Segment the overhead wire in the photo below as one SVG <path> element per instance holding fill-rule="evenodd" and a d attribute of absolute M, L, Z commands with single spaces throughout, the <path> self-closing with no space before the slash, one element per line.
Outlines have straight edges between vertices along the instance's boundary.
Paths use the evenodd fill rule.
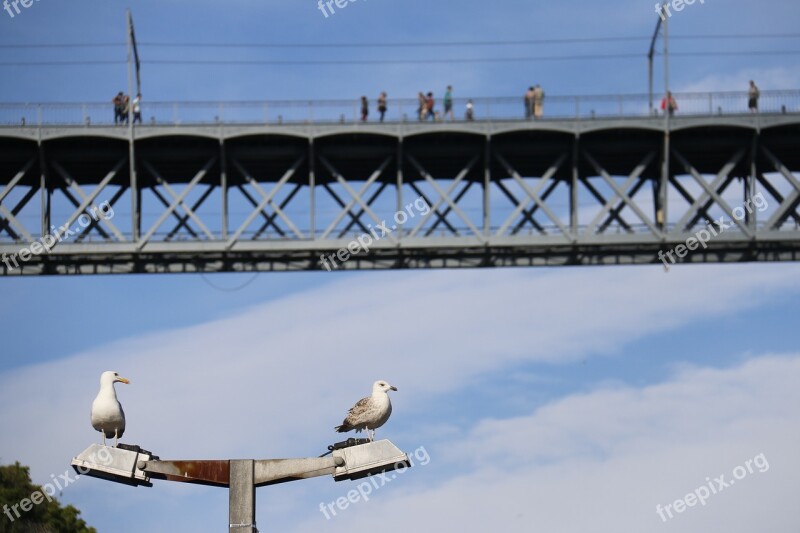
<path fill-rule="evenodd" d="M 460 41 L 374 42 L 346 43 L 273 43 L 173 42 L 142 41 L 138 44 L 143 47 L 186 48 L 348 48 L 373 47 L 404 48 L 466 46 L 508 46 L 542 44 L 572 44 L 606 42 L 648 41 L 651 36 L 600 36 L 598 37 L 577 37 L 512 40 Z M 773 39 L 800 38 L 800 33 L 789 33 L 773 34 L 755 33 L 753 34 L 696 34 L 674 35 L 669 38 L 680 40 L 701 39 L 705 40 L 750 39 Z M 107 43 L 40 43 L 28 44 L 16 43 L 0 44 L 0 49 L 41 48 L 94 48 L 125 47 L 127 42 L 111 42 Z"/>
<path fill-rule="evenodd" d="M 576 54 L 487 57 L 423 58 L 343 59 L 202 59 L 156 58 L 142 60 L 143 65 L 211 65 L 226 66 L 249 65 L 293 66 L 314 65 L 374 65 L 512 63 L 517 62 L 640 59 L 645 55 L 637 53 Z M 140 46 L 152 49 L 165 48 L 175 49 L 182 48 L 253 49 L 264 48 L 296 49 L 311 48 L 367 48 L 474 47 L 574 44 L 609 42 L 644 41 L 650 37 L 622 36 L 598 36 L 594 37 L 574 37 L 513 40 L 385 42 L 343 43 L 254 43 L 140 42 Z M 0 61 L 0 67 L 41 67 L 122 65 L 127 61 L 110 59 L 24 60 L 16 59 L 11 61 Z M 705 51 L 672 52 L 672 57 L 779 56 L 800 55 L 800 50 L 778 49 L 777 50 Z M 800 33 L 787 33 L 775 34 L 753 33 L 749 34 L 691 34 L 672 36 L 673 39 L 725 40 L 730 39 L 785 39 L 800 38 Z M 6 49 L 95 48 L 124 47 L 126 43 L 107 42 L 103 43 L 66 43 L 0 44 L 0 50 Z"/>
<path fill-rule="evenodd" d="M 618 54 L 596 54 L 510 57 L 458 58 L 391 59 L 317 60 L 296 59 L 292 60 L 264 60 L 254 59 L 250 60 L 208 59 L 151 59 L 140 61 L 145 65 L 226 65 L 230 66 L 243 65 L 284 65 L 289 66 L 312 65 L 342 65 L 433 64 L 499 63 L 539 61 L 628 59 L 647 57 L 642 53 L 622 53 Z M 746 50 L 741 51 L 679 52 L 671 52 L 671 57 L 704 57 L 800 55 L 800 50 Z M 126 60 L 66 60 L 62 61 L 0 61 L 0 66 L 30 67 L 35 66 L 116 65 L 125 64 Z"/>

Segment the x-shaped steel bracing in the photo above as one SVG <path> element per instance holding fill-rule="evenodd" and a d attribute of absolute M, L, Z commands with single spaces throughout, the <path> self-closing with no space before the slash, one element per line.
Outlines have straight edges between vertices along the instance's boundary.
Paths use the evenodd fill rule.
<path fill-rule="evenodd" d="M 186 187 L 182 190 L 180 194 L 175 193 L 152 166 L 144 160 L 143 164 L 156 180 L 173 199 L 167 208 L 139 241 L 136 249 L 141 250 L 149 241 L 157 230 L 169 216 L 176 216 L 175 211 L 180 204 L 186 212 L 201 228 L 213 240 L 213 236 L 194 213 L 191 207 L 187 206 L 184 201 L 186 197 L 197 184 L 206 176 L 208 172 L 217 160 L 217 156 L 212 156 L 200 171 L 199 170 Z"/>
<path fill-rule="evenodd" d="M 629 189 L 630 185 L 634 180 L 641 179 L 640 176 L 655 156 L 654 152 L 648 153 L 627 178 L 621 188 L 603 167 L 601 167 L 594 157 L 587 151 L 583 151 L 583 156 L 592 166 L 595 170 L 612 189 L 615 194 L 610 200 L 605 203 L 604 207 L 592 222 L 589 228 L 588 233 L 592 232 L 602 218 L 612 209 L 612 206 L 618 199 L 621 203 L 616 212 L 615 216 L 619 217 L 619 213 L 623 207 L 629 207 L 650 230 L 653 234 L 660 239 L 662 237 L 662 233 L 655 224 L 644 212 L 632 198 L 632 196 L 639 187 L 633 189 Z"/>
<path fill-rule="evenodd" d="M 511 223 L 518 218 L 520 214 L 527 214 L 529 219 L 540 231 L 544 232 L 542 226 L 535 222 L 532 216 L 534 209 L 526 211 L 527 204 L 533 201 L 559 229 L 563 237 L 570 242 L 574 239 L 571 231 L 547 205 L 544 197 L 540 196 L 540 192 L 550 181 L 567 158 L 567 154 L 562 154 L 548 169 L 538 181 L 535 187 L 531 187 L 500 153 L 494 152 L 495 157 L 508 173 L 527 195 L 522 201 L 513 200 L 517 204 L 515 209 L 496 234 L 500 235 L 506 232 Z M 555 186 L 547 191 L 548 196 Z M 511 193 L 506 191 L 507 196 Z"/>
<path fill-rule="evenodd" d="M 328 192 L 340 206 L 342 209 L 339 213 L 323 232 L 320 239 L 324 240 L 332 233 L 345 216 L 351 216 L 351 221 L 345 229 L 338 234 L 340 238 L 344 236 L 349 229 L 355 224 L 358 224 L 366 233 L 367 229 L 361 221 L 361 217 L 366 212 L 365 207 L 361 207 L 360 211 L 354 214 L 353 209 L 357 203 L 370 207 L 384 189 L 386 184 L 381 184 L 376 192 L 369 198 L 365 201 L 361 200 L 371 186 L 383 173 L 394 157 L 388 156 L 363 184 L 359 191 L 354 194 L 351 188 L 348 191 L 352 197 L 350 201 L 346 203 L 336 194 L 334 190 L 325 184 L 324 186 Z M 339 180 L 340 176 L 327 159 L 321 157 L 320 159 L 329 171 Z"/>
<path fill-rule="evenodd" d="M 509 228 L 521 215 L 523 219 L 519 221 L 511 233 L 515 234 L 523 227 L 526 220 L 541 233 L 546 234 L 546 230 L 535 219 L 533 215 L 540 207 L 546 214 L 561 230 L 564 236 L 571 240 L 571 234 L 552 211 L 547 207 L 546 200 L 557 186 L 557 182 L 552 179 L 568 157 L 565 153 L 560 155 L 555 162 L 551 165 L 533 188 L 529 186 L 520 175 L 507 161 L 501 154 L 495 152 L 495 157 L 502 164 L 506 171 L 520 186 L 527 195 L 520 201 L 500 181 L 496 182 L 497 186 L 514 204 L 515 208 L 496 232 L 498 236 L 505 234 Z M 544 193 L 540 194 L 544 186 L 548 186 Z M 534 205 L 528 209 L 528 205 L 534 201 Z"/>
<path fill-rule="evenodd" d="M 453 209 L 448 206 L 443 212 L 438 209 L 433 209 L 425 216 L 428 218 L 433 215 L 437 217 L 436 221 L 425 231 L 425 237 L 430 236 L 440 224 L 445 225 L 452 234 L 457 235 L 459 231 L 447 220 L 447 216 Z M 457 204 L 461 199 L 470 189 L 475 182 L 469 180 L 453 198 L 453 202 Z M 407 184 L 429 205 L 436 204 L 413 182 Z M 417 229 L 421 228 L 425 222 L 424 219 Z"/>
<path fill-rule="evenodd" d="M 774 212 L 766 223 L 766 229 L 778 229 L 791 215 L 800 224 L 800 217 L 797 212 L 798 203 L 800 203 L 800 183 L 790 170 L 783 165 L 773 153 L 766 148 L 762 146 L 761 150 L 777 171 L 790 183 L 793 188 L 789 194 L 785 199 L 773 188 L 774 193 L 770 192 L 781 204 Z M 761 175 L 758 180 L 763 183 L 767 181 Z"/>
<path fill-rule="evenodd" d="M 185 194 L 177 195 L 170 185 L 150 163 L 146 161 L 142 161 L 143 166 L 147 169 L 164 191 L 172 198 L 172 202 L 176 202 L 175 208 L 170 209 L 171 204 L 154 186 L 151 191 L 164 205 L 168 209 L 170 214 L 178 219 L 177 225 L 169 233 L 166 239 L 167 241 L 176 234 L 181 226 L 185 227 L 192 236 L 197 238 L 198 234 L 189 227 L 188 223 L 188 219 L 192 219 L 206 236 L 210 240 L 214 239 L 213 235 L 195 212 L 211 192 L 215 188 L 211 185 L 191 207 L 186 204 L 185 199 Z M 176 212 L 177 206 L 180 206 L 186 214 L 182 217 Z"/>
<path fill-rule="evenodd" d="M 285 184 L 293 177 L 298 169 L 306 159 L 306 155 L 301 155 L 276 183 L 270 191 L 266 192 L 257 181 L 244 167 L 239 161 L 233 160 L 234 166 L 261 197 L 258 203 L 242 188 L 240 189 L 251 203 L 255 203 L 255 208 L 229 239 L 226 245 L 226 250 L 230 250 L 238 241 L 241 236 L 258 216 L 266 217 L 267 225 L 275 226 L 274 221 L 276 215 L 280 217 L 298 239 L 306 238 L 282 209 L 294 195 L 299 187 L 294 188 L 287 199 L 279 205 L 275 203 L 274 198 Z M 276 214 L 268 215 L 264 210 L 269 205 Z M 263 231 L 263 227 L 259 232 Z"/>
<path fill-rule="evenodd" d="M 673 149 L 673 154 L 690 176 L 705 190 L 692 204 L 675 226 L 680 230 L 688 230 L 687 223 L 690 219 L 697 220 L 699 216 L 703 216 L 707 219 L 711 218 L 706 211 L 715 201 L 726 215 L 732 219 L 745 235 L 753 237 L 752 231 L 745 222 L 734 216 L 732 207 L 720 196 L 731 179 L 729 175 L 745 155 L 745 149 L 741 148 L 735 153 L 717 174 L 710 184 L 701 175 L 679 152 Z"/>
<path fill-rule="evenodd" d="M 0 193 L 0 225 L 0 229 L 5 229 L 13 239 L 19 240 L 19 236 L 11 227 L 12 223 L 28 242 L 32 242 L 34 239 L 24 226 L 19 221 L 16 216 L 36 192 L 36 188 L 31 188 L 25 196 L 9 211 L 2 203 L 6 197 L 16 185 L 27 173 L 31 169 L 35 162 L 35 158 L 31 158 L 14 176 Z"/>
<path fill-rule="evenodd" d="M 624 228 L 630 231 L 630 227 L 621 216 L 622 210 L 628 206 L 637 192 L 647 180 L 642 174 L 657 155 L 652 151 L 645 156 L 629 175 L 621 187 L 615 188 L 615 194 L 607 200 L 601 200 L 604 205 L 587 227 L 586 234 L 593 234 L 597 229 L 600 234 L 610 225 L 613 219 L 618 220 Z M 605 171 L 599 170 L 599 166 L 592 156 L 587 153 L 585 155 L 597 172 L 602 173 Z M 603 198 L 595 189 L 595 197 Z M 608 176 L 606 172 L 603 177 L 608 181 Z M 625 191 L 624 195 L 619 193 Z M 601 219 L 605 221 L 600 224 Z M 637 182 L 631 186 L 634 181 Z M 584 183 L 588 183 L 587 179 Z"/>
<path fill-rule="evenodd" d="M 65 170 L 61 164 L 56 161 L 52 161 L 52 166 L 74 193 L 80 198 L 80 202 L 65 189 L 63 191 L 65 195 L 76 207 L 76 209 L 63 226 L 68 227 L 77 219 L 84 214 L 89 206 L 93 205 L 98 196 L 117 175 L 127 161 L 127 157 L 123 157 L 116 164 L 90 193 L 86 194 L 69 172 Z M 111 231 L 119 242 L 125 242 L 126 239 L 120 230 L 112 223 L 110 219 L 103 217 L 99 217 L 96 221 L 97 225 L 89 226 L 89 231 L 93 226 L 106 239 L 111 238 L 102 229 L 99 224 L 101 223 L 106 226 L 109 231 Z M 108 205 L 113 205 L 110 199 Z M 119 193 L 114 198 L 119 198 Z"/>
<path fill-rule="evenodd" d="M 326 168 L 336 180 L 347 192 L 351 196 L 352 200 L 346 204 L 339 198 L 331 188 L 326 185 L 326 189 L 343 209 L 339 214 L 334 221 L 326 230 L 325 235 L 330 233 L 344 216 L 349 215 L 366 233 L 368 230 L 361 221 L 360 216 L 365 213 L 379 225 L 383 225 L 384 221 L 379 218 L 371 208 L 370 202 L 364 200 L 362 196 L 370 185 L 379 177 L 391 160 L 391 156 L 386 158 L 377 170 L 375 170 L 358 192 L 353 189 L 347 181 L 330 162 L 328 159 L 320 154 L 319 159 Z M 386 234 L 381 238 L 385 238 L 394 243 L 398 243 L 396 239 L 392 234 Z M 357 214 L 353 213 L 352 209 L 356 202 L 360 205 L 361 211 Z M 377 198 L 373 195 L 372 200 Z"/>
<path fill-rule="evenodd" d="M 451 197 L 452 193 L 469 173 L 479 159 L 478 155 L 474 156 L 453 180 L 447 190 L 443 190 L 436 181 L 413 156 L 407 154 L 407 158 L 425 180 L 435 190 L 439 197 L 432 205 L 429 199 L 416 187 L 412 186 L 416 192 L 420 194 L 431 207 L 430 211 L 421 219 L 409 234 L 412 238 L 426 223 L 435 214 L 438 220 L 428 232 L 428 236 L 439 222 L 445 223 L 452 232 L 457 233 L 457 231 L 445 218 L 452 209 L 481 242 L 486 242 L 486 238 L 474 225 L 457 204 L 460 199 L 466 192 L 469 186 L 465 187 L 455 199 Z M 438 210 L 443 201 L 448 204 L 448 209 L 442 213 Z"/>
<path fill-rule="evenodd" d="M 278 206 L 279 210 L 269 214 L 263 210 L 259 210 L 260 214 L 264 219 L 262 225 L 253 233 L 253 240 L 258 239 L 268 228 L 273 228 L 281 238 L 285 238 L 287 234 L 281 226 L 277 224 L 276 220 L 279 216 L 278 212 L 283 212 L 283 209 L 289 204 L 296 194 L 304 186 L 297 182 L 290 192 Z M 243 183 L 235 186 L 254 208 L 258 207 L 259 203 L 247 190 Z"/>

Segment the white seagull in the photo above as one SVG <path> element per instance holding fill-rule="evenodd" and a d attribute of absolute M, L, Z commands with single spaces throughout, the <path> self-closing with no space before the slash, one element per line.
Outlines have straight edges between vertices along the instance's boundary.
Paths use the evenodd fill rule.
<path fill-rule="evenodd" d="M 106 438 L 115 437 L 115 447 L 125 431 L 125 415 L 116 395 L 114 383 L 119 382 L 128 384 L 129 380 L 119 376 L 116 372 L 107 371 L 102 373 L 100 380 L 100 390 L 92 405 L 91 420 L 93 428 L 103 434 L 103 445 L 106 446 Z"/>
<path fill-rule="evenodd" d="M 374 382 L 371 396 L 360 399 L 349 411 L 341 426 L 334 428 L 338 432 L 347 432 L 355 429 L 357 433 L 365 429 L 368 433 L 370 441 L 374 441 L 375 430 L 383 425 L 390 417 L 392 410 L 391 402 L 387 393 L 390 389 L 397 392 L 397 388 L 382 380 Z"/>

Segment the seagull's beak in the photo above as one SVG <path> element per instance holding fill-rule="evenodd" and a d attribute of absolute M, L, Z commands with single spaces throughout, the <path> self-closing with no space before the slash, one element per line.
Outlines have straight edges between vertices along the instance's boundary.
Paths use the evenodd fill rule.
<path fill-rule="evenodd" d="M 125 384 L 129 384 L 131 382 L 127 379 L 122 377 L 117 377 L 115 380 L 115 382 L 120 382 Z"/>
<path fill-rule="evenodd" d="M 389 390 L 397 391 L 398 390 L 395 386 L 391 386 L 390 385 Z"/>

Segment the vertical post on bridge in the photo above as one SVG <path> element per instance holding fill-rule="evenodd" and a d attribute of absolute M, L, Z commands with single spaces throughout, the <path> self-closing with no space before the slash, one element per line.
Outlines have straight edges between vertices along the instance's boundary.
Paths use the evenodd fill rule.
<path fill-rule="evenodd" d="M 651 117 L 656 115 L 654 107 L 653 96 L 653 63 L 656 43 L 662 21 L 663 13 L 663 6 L 659 3 L 657 12 L 659 16 L 651 41 L 648 57 L 648 83 L 649 105 L 649 113 Z"/>
<path fill-rule="evenodd" d="M 757 210 L 753 209 L 753 199 L 756 195 L 757 174 L 758 170 L 757 168 L 758 144 L 760 133 L 760 126 L 753 134 L 750 151 L 750 166 L 749 176 L 746 177 L 746 184 L 744 194 L 744 205 L 748 207 L 745 212 L 745 223 L 755 234 L 757 230 Z"/>
<path fill-rule="evenodd" d="M 258 533 L 255 517 L 255 501 L 254 460 L 230 460 L 229 465 L 229 533 Z"/>
<path fill-rule="evenodd" d="M 138 241 L 139 235 L 139 226 L 141 219 L 139 212 L 139 192 L 136 173 L 135 150 L 133 120 L 133 77 L 134 59 L 136 56 L 137 69 L 136 73 L 137 79 L 137 91 L 139 90 L 140 84 L 138 76 L 138 58 L 135 48 L 132 14 L 129 8 L 126 12 L 127 67 L 128 73 L 128 93 L 129 101 L 127 113 L 128 122 L 129 164 L 129 175 L 131 198 L 131 220 L 132 228 L 131 233 L 133 242 Z"/>
<path fill-rule="evenodd" d="M 670 175 L 671 135 L 670 131 L 671 127 L 671 117 L 670 108 L 671 102 L 669 99 L 670 90 L 669 79 L 669 34 L 668 26 L 669 16 L 663 16 L 664 26 L 663 47 L 664 61 L 664 97 L 666 101 L 664 112 L 664 140 L 662 170 L 661 182 L 659 187 L 658 202 L 657 221 L 656 222 L 663 231 L 667 231 L 668 227 L 668 214 L 667 210 L 668 206 L 667 198 L 668 184 Z"/>

